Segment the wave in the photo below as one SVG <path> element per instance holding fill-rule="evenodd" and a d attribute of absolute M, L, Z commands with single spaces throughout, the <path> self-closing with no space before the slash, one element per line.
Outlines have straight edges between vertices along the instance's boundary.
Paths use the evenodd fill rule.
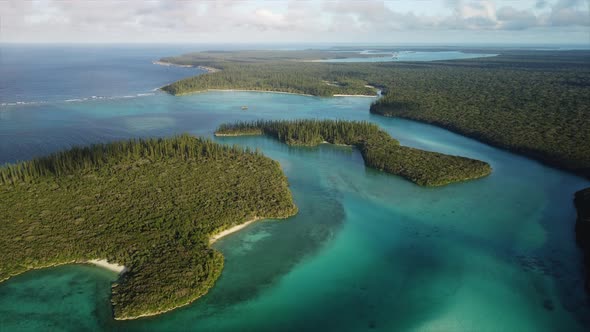
<path fill-rule="evenodd" d="M 4 102 L 0 103 L 0 107 L 19 106 L 25 106 L 36 105 L 49 104 L 72 103 L 77 103 L 96 100 L 109 100 L 128 99 L 152 96 L 156 94 L 156 89 L 152 92 L 144 93 L 138 93 L 133 95 L 115 96 L 95 96 L 76 98 L 72 98 L 63 100 L 47 101 L 49 100 L 39 101 L 24 101 L 8 102 Z"/>

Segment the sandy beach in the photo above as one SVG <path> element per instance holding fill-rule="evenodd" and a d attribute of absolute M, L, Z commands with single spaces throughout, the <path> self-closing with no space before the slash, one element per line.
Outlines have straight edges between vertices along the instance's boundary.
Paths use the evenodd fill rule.
<path fill-rule="evenodd" d="M 367 97 L 374 98 L 379 97 L 376 95 L 364 95 L 346 94 L 334 94 L 333 97 Z"/>
<path fill-rule="evenodd" d="M 327 144 L 339 146 L 347 147 L 351 147 L 354 145 L 343 144 L 339 144 L 331 143 L 327 141 L 323 140 L 320 144 Z"/>
<path fill-rule="evenodd" d="M 211 91 L 232 92 L 256 92 L 265 93 L 286 94 L 297 95 L 306 96 L 314 96 L 309 94 L 295 93 L 290 92 L 274 91 L 264 90 L 244 89 L 208 89 L 203 91 Z"/>
<path fill-rule="evenodd" d="M 220 69 L 212 67 L 206 66 L 202 66 L 200 65 L 196 67 L 198 68 L 207 71 L 209 73 L 213 73 L 221 71 Z"/>
<path fill-rule="evenodd" d="M 168 66 L 180 67 L 191 68 L 195 66 L 191 65 L 182 65 L 176 64 L 160 61 L 152 61 L 152 63 L 157 65 Z"/>
<path fill-rule="evenodd" d="M 105 259 L 95 259 L 87 261 L 87 263 L 95 265 L 109 270 L 117 273 L 120 274 L 124 273 L 127 270 L 125 266 L 120 265 L 112 263 L 110 263 Z"/>
<path fill-rule="evenodd" d="M 210 238 L 209 242 L 210 246 L 212 244 L 223 237 L 238 231 L 259 220 L 263 218 L 255 217 L 255 218 L 238 225 L 235 226 L 220 232 L 214 235 Z"/>
<path fill-rule="evenodd" d="M 242 133 L 234 134 L 226 134 L 214 133 L 214 136 L 219 137 L 230 137 L 247 136 L 258 136 L 263 134 L 261 133 L 254 133 L 240 134 Z"/>

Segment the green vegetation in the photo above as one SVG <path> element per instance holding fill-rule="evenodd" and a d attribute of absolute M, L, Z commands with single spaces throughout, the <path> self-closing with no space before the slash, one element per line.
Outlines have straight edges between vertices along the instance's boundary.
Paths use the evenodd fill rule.
<path fill-rule="evenodd" d="M 490 144 L 526 155 L 548 164 L 590 177 L 590 62 L 575 68 L 549 58 L 545 63 L 540 59 L 504 61 L 500 59 L 441 64 L 397 69 L 395 75 L 385 84 L 391 87 L 391 91 L 371 107 L 371 112 L 377 114 L 412 119 L 437 125 Z"/>
<path fill-rule="evenodd" d="M 179 81 L 163 89 L 173 94 L 181 94 L 213 88 L 267 90 L 329 96 L 336 94 L 371 94 L 366 84 L 382 89 L 384 96 L 371 107 L 371 113 L 399 117 L 435 124 L 493 145 L 511 150 L 560 168 L 590 177 L 590 51 L 525 51 L 485 50 L 485 52 L 502 53 L 499 57 L 438 62 L 404 63 L 322 63 L 301 61 L 337 56 L 329 52 L 314 55 L 312 51 L 254 51 L 194 53 L 180 57 L 162 59 L 174 63 L 212 66 L 223 70 Z M 348 53 L 356 58 L 360 55 Z M 341 57 L 345 53 L 336 53 Z"/>
<path fill-rule="evenodd" d="M 163 312 L 190 303 L 207 292 L 221 273 L 223 256 L 209 246 L 209 236 L 254 218 L 285 218 L 296 213 L 287 181 L 278 163 L 257 152 L 215 144 L 210 141 L 184 135 L 167 139 L 133 140 L 73 149 L 30 161 L 0 168 L 0 216 L 0 281 L 32 269 L 95 259 L 106 259 L 110 262 L 125 265 L 128 269 L 112 287 L 112 301 L 115 319 L 126 319 Z"/>
<path fill-rule="evenodd" d="M 315 63 L 305 63 L 289 62 L 287 63 L 274 63 L 269 68 L 267 64 L 247 64 L 224 63 L 215 64 L 215 68 L 221 68 L 222 70 L 214 73 L 210 73 L 181 80 L 166 86 L 161 89 L 167 92 L 176 95 L 205 91 L 211 89 L 235 89 L 265 91 L 272 91 L 323 96 L 332 96 L 336 94 L 371 95 L 377 96 L 375 88 L 366 85 L 365 80 L 348 77 L 328 77 L 324 79 L 316 73 L 315 68 L 321 68 L 323 64 Z"/>
<path fill-rule="evenodd" d="M 576 238 L 579 245 L 583 250 L 585 258 L 584 258 L 586 269 L 586 279 L 585 283 L 586 289 L 590 294 L 590 187 L 580 191 L 575 194 L 575 204 L 578 216 L 576 224 Z"/>
<path fill-rule="evenodd" d="M 161 59 L 162 62 L 167 62 L 182 65 L 194 65 L 197 63 L 200 65 L 217 65 L 220 63 L 228 63 L 235 62 L 243 64 L 252 63 L 267 63 L 270 61 L 310 61 L 324 59 L 346 58 L 348 54 L 337 51 L 321 50 L 310 50 L 263 50 L 217 51 L 211 51 L 195 52 L 173 57 L 166 57 Z M 375 55 L 367 54 L 355 54 L 354 57 L 372 57 Z"/>
<path fill-rule="evenodd" d="M 479 178 L 490 174 L 491 168 L 489 164 L 477 160 L 456 156 L 452 156 L 401 146 L 398 141 L 392 138 L 377 126 L 368 122 L 321 120 L 295 120 L 293 121 L 267 121 L 241 122 L 221 125 L 215 133 L 219 136 L 259 135 L 265 134 L 291 145 L 299 145 L 314 146 L 324 142 L 335 144 L 354 145 L 359 149 L 367 166 L 401 176 L 420 185 L 427 186 L 440 186 L 455 182 Z"/>

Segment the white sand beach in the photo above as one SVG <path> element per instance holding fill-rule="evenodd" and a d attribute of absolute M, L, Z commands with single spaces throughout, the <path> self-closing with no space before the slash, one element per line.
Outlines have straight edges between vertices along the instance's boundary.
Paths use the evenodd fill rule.
<path fill-rule="evenodd" d="M 364 95 L 346 94 L 334 94 L 333 97 L 361 97 L 374 98 L 379 97 L 376 95 Z"/>
<path fill-rule="evenodd" d="M 196 67 L 198 68 L 207 71 L 209 73 L 213 73 L 221 71 L 220 69 L 212 67 L 206 66 L 202 66 L 200 65 Z"/>
<path fill-rule="evenodd" d="M 126 272 L 126 267 L 118 264 L 110 263 L 105 259 L 95 259 L 87 261 L 87 263 L 95 265 L 110 270 L 119 274 L 122 274 Z"/>
<path fill-rule="evenodd" d="M 160 61 L 152 61 L 152 64 L 160 65 L 165 66 L 169 66 L 180 67 L 191 68 L 195 66 L 191 65 L 182 65 L 176 64 Z"/>
<path fill-rule="evenodd" d="M 255 218 L 238 225 L 235 226 L 220 232 L 212 236 L 209 241 L 209 244 L 212 244 L 223 237 L 238 231 L 259 220 L 263 218 L 256 217 Z"/>

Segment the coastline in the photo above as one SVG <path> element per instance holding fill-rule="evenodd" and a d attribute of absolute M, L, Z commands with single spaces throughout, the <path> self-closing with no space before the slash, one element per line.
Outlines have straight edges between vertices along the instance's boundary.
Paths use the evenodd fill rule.
<path fill-rule="evenodd" d="M 164 66 L 181 67 L 188 68 L 192 68 L 195 66 L 191 65 L 183 65 L 171 63 L 161 61 L 157 60 L 158 61 L 152 61 L 152 64 Z"/>
<path fill-rule="evenodd" d="M 264 90 L 244 89 L 206 89 L 208 90 L 197 91 L 200 92 L 216 91 L 223 92 L 254 92 L 267 93 L 286 94 L 297 95 L 315 97 L 314 95 L 308 94 L 298 93 L 286 92 L 278 91 Z"/>
<path fill-rule="evenodd" d="M 110 263 L 105 259 L 92 259 L 87 261 L 74 260 L 35 267 L 26 271 L 10 276 L 0 280 L 0 283 L 28 271 L 50 268 L 72 264 L 90 264 L 117 273 L 119 278 L 123 274 L 128 271 L 126 266 L 114 263 Z M 128 320 L 132 320 L 145 317 L 151 317 L 172 311 L 190 304 L 194 302 L 204 295 L 208 293 L 209 289 L 202 294 L 199 294 L 197 297 L 186 302 L 173 307 L 153 312 L 148 312 L 135 316 L 113 317 L 113 319 L 119 321 Z M 209 244 L 210 245 L 222 238 L 228 235 L 239 231 L 253 223 L 266 218 L 256 217 L 252 219 L 215 234 L 210 237 Z"/>
<path fill-rule="evenodd" d="M 156 61 L 152 61 L 152 64 L 164 66 L 180 67 L 185 68 L 197 68 L 203 70 L 204 70 L 208 73 L 213 73 L 221 71 L 221 69 L 216 68 L 207 66 L 197 65 L 199 66 L 191 65 L 187 65 L 177 64 L 158 60 Z"/>
<path fill-rule="evenodd" d="M 119 321 L 130 320 L 134 320 L 140 318 L 156 316 L 161 314 L 166 313 L 193 303 L 201 297 L 208 293 L 209 289 L 204 293 L 199 295 L 194 299 L 192 299 L 186 302 L 173 307 L 153 312 L 149 312 L 135 316 L 114 317 L 115 320 Z M 228 235 L 236 232 L 259 220 L 263 219 L 265 218 L 256 217 L 255 218 L 222 231 L 215 234 L 210 237 L 209 241 L 209 245 L 211 245 L 218 240 Z M 106 260 L 101 260 L 102 262 L 106 262 Z M 119 264 L 115 266 L 120 267 Z M 106 263 L 109 265 L 114 265 L 110 264 Z"/>
<path fill-rule="evenodd" d="M 221 71 L 221 69 L 216 68 L 212 67 L 199 65 L 197 68 L 207 71 L 207 73 L 213 73 Z"/>
<path fill-rule="evenodd" d="M 330 142 L 323 140 L 325 141 L 320 142 L 320 144 L 328 144 L 338 146 L 349 147 L 353 147 L 353 145 L 343 144 L 330 143 Z"/>
<path fill-rule="evenodd" d="M 375 106 L 376 104 L 370 106 L 369 112 L 380 116 L 392 118 L 398 118 L 415 122 L 429 125 L 444 129 L 454 133 L 477 141 L 484 144 L 515 154 L 540 163 L 549 167 L 555 168 L 586 179 L 590 179 L 590 170 L 586 169 L 572 169 L 545 155 L 533 152 L 529 149 L 520 147 L 512 147 L 508 145 L 473 133 L 454 125 L 441 122 L 442 121 L 415 118 L 405 115 L 394 115 L 386 113 L 382 113 L 382 110 L 377 110 Z"/>
<path fill-rule="evenodd" d="M 153 312 L 149 312 L 134 316 L 114 317 L 115 320 L 120 321 L 128 320 L 132 320 L 145 317 L 151 317 L 166 313 L 185 306 L 190 304 L 194 302 L 209 292 L 209 289 L 207 291 L 184 303 L 173 307 Z M 246 227 L 255 222 L 267 218 L 259 217 L 254 217 L 254 218 L 245 222 L 229 228 L 215 234 L 210 237 L 209 241 L 209 245 L 211 245 L 220 239 L 228 235 L 239 231 Z M 107 261 L 101 260 L 105 262 Z"/>
<path fill-rule="evenodd" d="M 377 95 L 363 95 L 345 94 L 334 94 L 333 97 L 361 97 L 376 98 L 379 96 Z"/>
<path fill-rule="evenodd" d="M 215 234 L 209 238 L 209 245 L 213 244 L 214 243 L 218 240 L 230 234 L 234 233 L 263 218 L 258 217 L 254 217 L 254 218 L 245 222 L 232 227 Z"/>
<path fill-rule="evenodd" d="M 107 269 L 118 274 L 122 274 L 126 272 L 127 270 L 126 266 L 115 264 L 117 263 L 110 263 L 105 259 L 94 259 L 86 261 L 86 263 L 90 264 Z"/>
<path fill-rule="evenodd" d="M 318 96 L 309 94 L 288 92 L 278 91 L 265 90 L 243 89 L 204 89 L 206 90 L 201 90 L 182 93 L 173 96 L 181 96 L 195 94 L 199 93 L 216 92 L 214 91 L 221 92 L 250 92 L 267 93 L 284 94 L 304 96 L 313 97 L 325 98 L 338 97 L 355 97 L 372 98 L 376 98 L 380 96 L 376 95 L 364 95 L 342 94 L 335 94 L 331 96 Z M 158 88 L 161 89 L 165 86 Z"/>
<path fill-rule="evenodd" d="M 12 278 L 22 274 L 30 271 L 51 268 L 59 267 L 64 265 L 77 264 L 90 264 L 99 267 L 107 269 L 120 275 L 127 271 L 127 267 L 120 265 L 112 263 L 108 263 L 107 259 L 93 259 L 84 261 L 76 260 L 64 261 L 66 262 L 51 263 L 46 265 L 42 265 L 30 268 L 25 271 L 17 273 L 13 275 L 8 276 L 0 280 L 0 283 L 4 282 Z"/>

